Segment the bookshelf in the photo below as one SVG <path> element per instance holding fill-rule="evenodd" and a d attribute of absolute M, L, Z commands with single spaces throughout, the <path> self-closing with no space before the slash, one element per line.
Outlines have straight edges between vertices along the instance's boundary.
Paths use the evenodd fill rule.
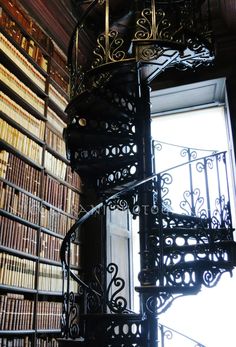
<path fill-rule="evenodd" d="M 19 1 L 13 0 L 0 1 L 0 54 L 1 58 L 0 73 L 1 80 L 0 85 L 0 214 L 0 346 L 39 347 L 58 347 L 57 340 L 60 335 L 60 320 L 62 305 L 62 272 L 59 253 L 63 238 L 78 217 L 81 184 L 79 176 L 72 171 L 66 158 L 66 150 L 62 135 L 66 120 L 65 108 L 68 101 L 68 74 L 64 55 L 55 44 L 21 7 Z M 76 240 L 72 246 L 72 266 L 76 272 L 82 271 L 80 264 L 81 243 Z M 77 284 L 72 282 L 72 290 L 76 292 Z"/>

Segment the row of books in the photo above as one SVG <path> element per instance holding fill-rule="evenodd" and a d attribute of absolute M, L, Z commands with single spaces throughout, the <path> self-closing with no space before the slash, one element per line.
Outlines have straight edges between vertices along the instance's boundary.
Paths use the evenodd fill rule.
<path fill-rule="evenodd" d="M 18 24 L 2 9 L 1 21 L 1 25 L 4 29 L 7 34 L 12 37 L 12 39 L 24 49 L 26 53 L 30 55 L 35 62 L 43 69 L 47 72 L 48 68 L 48 58 L 47 54 L 45 55 L 41 48 L 40 48 L 38 44 L 35 43 L 34 39 L 31 38 L 26 34 L 24 32 Z M 46 48 L 47 50 L 47 47 L 43 47 L 44 49 Z M 42 44 L 41 42 L 38 43 Z"/>
<path fill-rule="evenodd" d="M 55 62 L 64 70 L 67 71 L 67 58 L 65 54 L 61 51 L 59 47 L 54 45 L 54 48 L 52 53 L 52 57 Z"/>
<path fill-rule="evenodd" d="M 25 57 L 23 54 L 21 54 L 17 48 L 1 33 L 0 34 L 0 49 L 2 49 L 8 57 L 12 59 L 23 72 L 29 77 L 30 77 L 33 82 L 44 91 L 45 91 L 45 87 L 46 79 Z"/>
<path fill-rule="evenodd" d="M 59 345 L 57 339 L 48 337 L 46 338 L 37 338 L 36 345 L 36 347 L 58 347 Z M 21 347 L 25 347 L 27 346 L 23 346 Z"/>
<path fill-rule="evenodd" d="M 24 109 L 18 104 L 5 94 L 2 92 L 0 92 L 0 107 L 2 112 L 3 112 L 9 117 L 24 128 L 40 139 L 40 140 L 44 141 L 45 127 L 45 122 L 36 118 Z"/>
<path fill-rule="evenodd" d="M 53 208 L 49 208 L 46 206 L 41 206 L 40 201 L 36 200 L 29 196 L 6 184 L 2 181 L 0 181 L 0 188 L 1 192 L 0 201 L 0 208 L 8 212 L 25 220 L 35 224 L 39 224 L 39 220 L 41 215 L 41 226 L 54 232 L 64 236 L 74 223 L 75 223 L 75 219 L 66 215 L 59 211 Z"/>
<path fill-rule="evenodd" d="M 64 136 L 63 135 L 63 131 L 66 126 L 66 123 L 60 118 L 58 116 L 49 106 L 47 109 L 47 120 L 50 125 L 57 131 L 60 137 Z"/>
<path fill-rule="evenodd" d="M 40 251 L 39 255 L 40 257 L 49 259 L 60 262 L 60 250 L 62 242 L 62 239 L 60 239 L 54 236 L 50 235 L 46 233 L 41 232 L 40 237 Z"/>
<path fill-rule="evenodd" d="M 4 3 L 9 12 L 14 16 L 25 29 L 25 30 L 29 30 L 30 26 L 30 21 L 28 17 L 26 15 L 23 10 L 19 8 L 16 4 L 16 0 L 5 0 Z"/>
<path fill-rule="evenodd" d="M 40 216 L 40 201 L 36 200 L 32 197 L 27 195 L 22 192 L 18 191 L 17 189 L 7 185 L 4 182 L 0 181 L 0 189 L 1 193 L 0 200 L 0 208 L 8 212 L 25 220 L 35 224 L 39 224 Z"/>
<path fill-rule="evenodd" d="M 6 295 L 0 295 L 0 330 L 33 330 L 33 323 L 34 301 L 24 299 L 24 295 L 16 294 L 8 294 Z"/>
<path fill-rule="evenodd" d="M 74 172 L 72 172 L 71 168 L 64 162 L 61 160 L 53 156 L 49 151 L 45 151 L 44 165 L 45 165 L 46 170 L 59 179 L 67 182 L 73 186 L 80 190 L 81 182 L 78 174 Z"/>
<path fill-rule="evenodd" d="M 60 329 L 60 325 L 62 309 L 62 303 L 58 302 L 53 302 L 39 301 L 37 304 L 37 315 L 36 326 L 38 330 L 51 329 Z"/>
<path fill-rule="evenodd" d="M 30 336 L 25 336 L 23 337 L 7 337 L 1 338 L 0 336 L 0 346 L 3 347 L 31 347 L 33 346 L 32 342 L 29 337 Z"/>
<path fill-rule="evenodd" d="M 38 289 L 41 291 L 58 292 L 62 293 L 62 286 L 63 282 L 62 277 L 63 279 L 63 274 L 61 266 L 55 266 L 47 264 L 40 263 L 39 270 L 38 285 Z M 78 289 L 78 285 L 74 280 L 70 281 L 70 290 L 76 293 L 77 293 Z"/>
<path fill-rule="evenodd" d="M 50 48 L 49 42 L 49 38 L 43 31 L 32 19 L 25 10 L 21 7 L 19 7 L 19 2 L 16 0 L 5 0 L 4 3 L 7 9 L 14 19 L 17 20 L 24 30 L 29 34 L 39 43 L 43 46 L 45 50 L 49 51 L 49 46 Z"/>
<path fill-rule="evenodd" d="M 47 127 L 46 126 L 45 141 L 47 144 L 49 146 L 58 153 L 62 156 L 66 158 L 66 152 L 65 141 L 59 136 L 57 134 Z"/>
<path fill-rule="evenodd" d="M 41 146 L 40 146 L 34 141 L 27 136 L 22 133 L 15 128 L 10 125 L 4 120 L 0 117 L 0 139 L 5 141 L 10 145 L 12 146 L 25 156 L 29 158 L 39 165 L 43 164 L 42 163 L 42 155 L 43 151 Z"/>
<path fill-rule="evenodd" d="M 0 245 L 11 248 L 12 249 L 17 250 L 34 255 L 36 255 L 37 251 L 37 230 L 1 215 L 0 216 Z"/>
<path fill-rule="evenodd" d="M 28 87 L 22 82 L 12 73 L 4 66 L 0 63 L 0 76 L 3 82 L 10 88 L 26 101 L 30 105 L 34 107 L 41 115 L 44 115 L 44 106 L 45 104 L 44 100 L 39 97 Z"/>
<path fill-rule="evenodd" d="M 43 200 L 44 200 L 62 210 L 69 214 L 70 214 L 76 217 L 78 216 L 79 208 L 80 197 L 79 194 L 66 186 L 62 184 L 48 175 L 44 175 L 44 185 Z"/>
<path fill-rule="evenodd" d="M 14 154 L 9 152 L 3 149 L 0 153 L 0 177 L 16 185 L 37 196 L 41 195 L 40 194 L 41 171 L 28 164 Z M 68 192 L 68 188 L 51 177 L 46 175 L 45 174 L 44 187 L 45 187 L 43 197 L 45 200 L 54 205 L 63 209 L 61 200 L 64 196 L 66 200 L 72 195 Z M 72 171 L 70 166 L 66 166 L 65 181 L 80 190 L 81 183 L 79 175 L 75 172 Z M 72 207 L 77 210 L 74 212 L 78 213 L 78 208 L 79 196 L 77 193 L 76 204 Z"/>
<path fill-rule="evenodd" d="M 59 234 L 63 236 L 65 236 L 68 231 L 75 222 L 75 219 L 68 216 L 62 213 L 51 207 L 50 208 L 46 206 L 42 206 L 41 213 L 41 226 L 47 229 Z"/>
<path fill-rule="evenodd" d="M 64 92 L 68 95 L 68 89 L 69 85 L 68 76 L 64 74 L 64 77 L 63 75 L 60 71 L 57 66 L 55 66 L 51 65 L 50 74 L 51 78 L 61 87 Z"/>
<path fill-rule="evenodd" d="M 28 259 L 22 258 L 2 252 L 0 255 L 0 283 L 4 285 L 16 287 L 20 287 L 30 289 L 34 289 L 35 287 L 36 263 L 33 261 Z M 42 291 L 53 292 L 58 292 L 62 293 L 62 270 L 60 266 L 54 266 L 49 264 L 39 263 L 38 286 L 38 290 Z M 74 292 L 77 292 L 78 286 L 75 281 L 71 281 L 70 289 Z"/>
<path fill-rule="evenodd" d="M 58 292 L 62 292 L 62 268 L 58 266 L 55 266 L 47 264 L 40 263 L 39 269 L 38 284 L 38 289 L 42 291 Z"/>
<path fill-rule="evenodd" d="M 7 337 L 1 338 L 0 336 L 0 347 L 31 347 L 35 345 L 33 343 L 29 336 L 25 336 L 23 337 Z M 49 338 L 51 337 L 44 338 L 40 338 L 38 337 L 36 341 L 36 347 L 58 347 L 58 342 L 56 338 Z"/>
<path fill-rule="evenodd" d="M 39 196 L 40 192 L 40 187 L 41 171 L 36 169 L 30 165 L 25 162 L 21 159 L 13 154 L 7 151 L 3 150 L 0 153 L 0 177 L 16 185 L 37 196 Z"/>
<path fill-rule="evenodd" d="M 66 167 L 67 167 L 66 163 L 59 159 L 58 159 L 51 154 L 50 152 L 46 151 L 45 152 L 45 156 L 44 165 L 47 171 L 48 171 L 54 175 L 55 176 L 62 180 L 65 180 L 66 174 Z"/>
<path fill-rule="evenodd" d="M 37 230 L 1 215 L 0 216 L 0 245 L 16 250 L 37 256 Z M 39 256 L 45 258 L 59 262 L 60 262 L 60 250 L 62 242 L 62 239 L 56 237 L 45 233 L 41 232 L 40 237 L 40 250 Z M 79 245 L 75 244 L 71 244 L 71 265 L 79 265 Z"/>
<path fill-rule="evenodd" d="M 50 84 L 49 87 L 49 96 L 52 101 L 55 102 L 58 107 L 63 111 L 64 111 L 68 103 L 67 99 L 60 94 L 56 89 L 55 87 Z"/>
<path fill-rule="evenodd" d="M 74 187 L 76 187 L 80 192 L 81 190 L 81 181 L 80 176 L 74 171 L 73 173 L 71 167 L 69 166 L 67 166 L 66 173 L 66 179 L 65 177 L 66 182 L 70 184 Z"/>
<path fill-rule="evenodd" d="M 41 232 L 40 237 L 40 257 L 50 259 L 55 261 L 60 262 L 60 250 L 62 243 L 62 239 L 60 239 L 56 237 L 43 232 Z M 71 244 L 71 258 L 70 256 L 71 265 L 74 265 L 79 266 L 79 245 L 77 244 Z"/>
<path fill-rule="evenodd" d="M 35 262 L 28 259 L 24 259 L 11 255 L 7 253 L 0 253 L 0 283 L 5 285 L 12 286 L 21 287 L 31 289 L 35 289 Z"/>

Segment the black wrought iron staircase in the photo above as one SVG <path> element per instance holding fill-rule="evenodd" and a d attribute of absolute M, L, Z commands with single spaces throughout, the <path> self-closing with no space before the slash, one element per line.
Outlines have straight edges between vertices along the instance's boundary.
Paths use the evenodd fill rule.
<path fill-rule="evenodd" d="M 145 346 L 150 344 L 150 324 L 149 320 L 167 309 L 174 299 L 183 295 L 199 293 L 202 285 L 209 287 L 216 285 L 223 273 L 227 271 L 231 271 L 236 264 L 236 248 L 233 239 L 233 229 L 231 219 L 227 173 L 226 168 L 225 151 L 190 161 L 136 183 L 109 197 L 81 217 L 68 233 L 63 242 L 61 256 L 65 277 L 65 285 L 64 289 L 65 297 L 63 319 L 63 332 L 67 338 L 83 338 L 88 346 L 98 345 L 105 346 L 121 346 L 124 341 L 124 346 Z M 88 218 L 92 218 L 96 211 L 100 209 L 104 210 L 104 206 L 122 209 L 130 208 L 134 215 L 142 215 L 143 206 L 139 205 L 139 192 L 143 187 L 152 194 L 153 202 L 150 210 L 145 205 L 145 211 L 150 213 L 147 217 L 152 219 L 152 229 L 148 236 L 147 245 L 143 255 L 146 259 L 139 275 L 141 286 L 135 289 L 141 294 L 142 302 L 142 308 L 139 314 L 132 313 L 127 307 L 127 300 L 118 294 L 124 285 L 124 281 L 118 277 L 118 270 L 116 264 L 109 264 L 106 271 L 114 274 L 106 290 L 105 286 L 106 280 L 100 266 L 96 269 L 95 274 L 96 281 L 86 285 L 81 278 L 76 275 L 70 267 L 70 246 L 72 241 L 76 239 L 76 233 L 80 232 L 81 226 Z M 191 172 L 200 168 L 203 176 L 202 186 L 207 188 L 205 193 L 197 195 L 192 208 L 189 202 L 198 189 L 186 190 L 183 195 L 184 200 L 179 204 L 185 209 L 185 214 L 176 213 L 171 209 L 170 187 L 174 177 L 174 172 L 185 167 L 189 170 L 191 164 Z M 214 180 L 214 195 L 210 199 L 216 203 L 211 209 L 208 192 L 212 187 L 208 180 L 209 176 L 208 170 L 214 171 L 215 176 L 219 177 L 219 172 L 224 170 L 225 179 L 221 178 L 216 186 Z M 78 294 L 70 292 L 70 277 L 78 283 Z M 133 205 L 128 205 L 128 196 L 133 196 Z M 114 294 L 110 294 L 112 284 L 116 288 Z M 186 204 L 189 206 L 189 214 L 186 214 Z M 197 182 L 191 181 L 194 188 Z M 186 185 L 191 183 L 185 180 Z M 185 196 L 191 197 L 188 201 Z"/>
<path fill-rule="evenodd" d="M 201 158 L 189 157 L 185 163 L 154 175 L 150 127 L 151 118 L 149 82 L 164 70 L 175 66 L 180 69 L 195 68 L 201 64 L 209 65 L 214 58 L 210 33 L 210 2 L 202 0 L 151 0 L 145 1 L 95 0 L 91 1 L 77 1 L 77 9 L 80 16 L 69 46 L 69 65 L 71 73 L 71 100 L 67 108 L 69 123 L 65 131 L 68 157 L 74 170 L 78 171 L 86 185 L 90 185 L 100 198 L 100 203 L 82 216 L 68 232 L 62 244 L 61 255 L 64 277 L 64 302 L 62 319 L 63 347 L 68 342 L 72 347 L 71 339 L 75 339 L 74 345 L 109 347 L 158 347 L 158 325 L 157 316 L 167 308 L 175 298 L 183 295 L 197 293 L 202 286 L 214 286 L 225 271 L 231 271 L 236 264 L 227 174 L 226 157 L 224 152 L 211 154 Z M 139 314 L 129 311 L 126 300 L 119 295 L 119 287 L 125 285 L 118 276 L 116 264 L 109 264 L 106 269 L 98 267 L 95 273 L 96 282 L 85 283 L 70 266 L 70 254 L 71 242 L 77 239 L 82 231 L 81 226 L 103 207 L 113 209 L 129 209 L 133 215 L 139 217 L 140 256 L 139 291 L 141 301 Z M 180 204 L 177 208 L 170 194 L 171 183 L 176 180 L 177 184 L 174 189 L 183 181 L 190 186 L 181 190 Z M 193 171 L 203 176 L 203 191 L 200 190 L 194 179 Z M 70 280 L 77 281 L 78 293 L 70 293 Z M 107 271 L 112 273 L 112 282 L 107 284 Z M 181 171 L 179 178 L 175 179 L 173 173 Z M 211 180 L 217 188 L 211 189 Z M 213 170 L 217 179 L 212 179 Z"/>

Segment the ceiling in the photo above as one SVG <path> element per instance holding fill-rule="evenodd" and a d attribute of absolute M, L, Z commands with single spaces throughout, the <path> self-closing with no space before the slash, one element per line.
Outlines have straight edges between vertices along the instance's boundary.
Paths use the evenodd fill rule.
<path fill-rule="evenodd" d="M 76 24 L 76 20 L 72 10 L 71 0 L 19 0 L 20 3 L 42 27 L 52 38 L 63 51 L 67 52 L 70 37 Z M 216 34 L 217 35 L 221 36 L 225 34 L 236 34 L 236 0 L 211 0 L 212 8 L 213 28 Z M 75 2 L 81 0 L 73 0 Z"/>

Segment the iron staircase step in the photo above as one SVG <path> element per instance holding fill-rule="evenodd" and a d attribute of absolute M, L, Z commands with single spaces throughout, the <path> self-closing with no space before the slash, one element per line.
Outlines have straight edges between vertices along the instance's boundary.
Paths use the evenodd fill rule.
<path fill-rule="evenodd" d="M 58 347 L 88 347 L 85 341 L 81 339 L 73 339 L 69 338 L 67 339 L 59 338 L 57 339 L 58 343 Z"/>
<path fill-rule="evenodd" d="M 71 148 L 81 147 L 86 149 L 88 144 L 90 146 L 94 146 L 97 148 L 96 146 L 121 145 L 127 145 L 134 142 L 134 136 L 125 136 L 121 134 L 111 134 L 103 132 L 104 133 L 94 131 L 94 132 L 79 129 L 80 128 L 70 126 L 69 133 L 67 137 L 68 145 Z"/>
<path fill-rule="evenodd" d="M 163 213 L 163 217 L 164 221 L 168 221 L 168 220 L 172 221 L 173 224 L 171 225 L 175 225 L 177 227 L 180 225 L 186 226 L 185 225 L 191 226 L 200 225 L 203 227 L 209 225 L 210 219 L 197 216 L 185 215 L 180 213 L 170 212 L 172 211 L 168 211 Z M 176 224 L 176 225 L 174 224 L 175 222 Z"/>
<path fill-rule="evenodd" d="M 229 241 L 223 240 L 225 241 L 214 242 L 202 243 L 198 243 L 190 245 L 180 245 L 182 246 L 174 245 L 167 245 L 169 244 L 164 245 L 163 249 L 164 255 L 169 254 L 177 253 L 181 254 L 185 254 L 190 252 L 193 253 L 201 253 L 205 251 L 206 252 L 212 254 L 216 251 L 220 250 L 219 249 L 227 251 L 230 250 L 235 247 L 235 245 L 233 241 Z"/>
<path fill-rule="evenodd" d="M 109 175 L 109 173 L 112 173 L 112 170 L 120 169 L 121 170 L 126 165 L 134 165 L 137 161 L 137 157 L 135 154 L 134 156 L 116 157 L 112 158 L 106 157 L 97 159 L 79 160 L 77 164 L 77 169 L 80 170 L 81 175 L 86 172 L 86 173 L 91 174 L 91 176 L 95 175 L 96 176 L 101 175 L 105 173 Z M 109 172 L 108 170 L 109 167 Z"/>
<path fill-rule="evenodd" d="M 201 287 L 200 285 L 196 285 L 188 287 L 186 285 L 186 287 L 178 285 L 174 286 L 164 286 L 148 285 L 145 285 L 141 286 L 136 286 L 135 289 L 138 293 L 147 294 L 155 296 L 155 295 L 158 296 L 163 293 L 164 295 L 165 293 L 172 294 L 197 294 L 199 291 Z"/>
<path fill-rule="evenodd" d="M 226 228 L 215 228 L 217 229 L 209 228 L 194 228 L 188 227 L 190 228 L 182 227 L 162 227 L 164 228 L 157 227 L 153 227 L 152 232 L 153 236 L 158 236 L 162 235 L 166 241 L 171 239 L 175 242 L 176 239 L 180 239 L 185 240 L 185 244 L 189 240 L 193 240 L 193 239 L 204 242 L 210 243 L 214 243 L 222 241 L 231 241 L 232 231 Z"/>
<path fill-rule="evenodd" d="M 71 114 L 75 115 L 76 114 L 96 119 L 96 117 L 99 119 L 115 119 L 124 120 L 128 119 L 133 118 L 132 112 L 127 112 L 127 109 L 118 107 L 116 103 L 112 103 L 111 100 L 107 99 L 100 94 L 96 93 L 91 94 L 90 91 L 85 91 L 84 93 L 77 96 L 71 100 L 66 109 L 66 113 L 70 115 Z"/>

